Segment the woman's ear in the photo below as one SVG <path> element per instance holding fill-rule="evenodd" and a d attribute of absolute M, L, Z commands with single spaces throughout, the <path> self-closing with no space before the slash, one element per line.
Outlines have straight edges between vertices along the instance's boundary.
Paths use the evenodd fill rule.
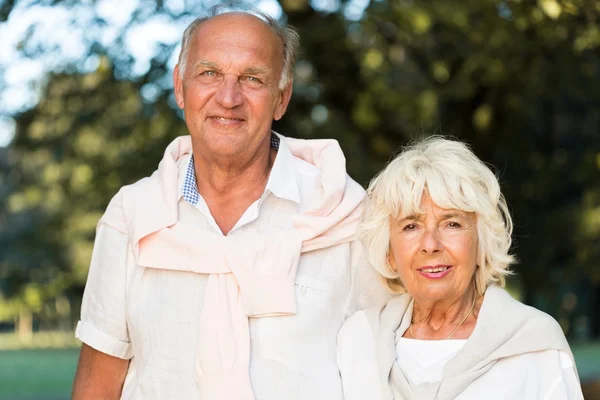
<path fill-rule="evenodd" d="M 391 247 L 388 251 L 386 256 L 386 260 L 391 271 L 397 273 L 397 270 L 394 258 L 392 252 Z"/>

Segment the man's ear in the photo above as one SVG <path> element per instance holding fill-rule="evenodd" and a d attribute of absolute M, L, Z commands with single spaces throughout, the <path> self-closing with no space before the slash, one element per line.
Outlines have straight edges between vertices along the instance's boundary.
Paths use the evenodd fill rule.
<path fill-rule="evenodd" d="M 179 108 L 183 110 L 184 108 L 183 82 L 180 72 L 179 64 L 177 64 L 174 69 L 173 74 L 174 87 L 174 91 L 176 102 Z"/>
<path fill-rule="evenodd" d="M 274 120 L 280 120 L 284 115 L 288 105 L 291 98 L 293 83 L 291 80 L 285 87 L 284 89 L 280 91 L 278 102 L 275 107 Z"/>

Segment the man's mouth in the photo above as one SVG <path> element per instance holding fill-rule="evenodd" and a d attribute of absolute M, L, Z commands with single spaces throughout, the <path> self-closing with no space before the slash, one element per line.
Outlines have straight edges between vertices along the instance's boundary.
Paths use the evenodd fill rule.
<path fill-rule="evenodd" d="M 245 120 L 238 118 L 229 118 L 216 116 L 212 116 L 208 118 L 214 119 L 219 121 L 228 122 L 240 122 Z"/>

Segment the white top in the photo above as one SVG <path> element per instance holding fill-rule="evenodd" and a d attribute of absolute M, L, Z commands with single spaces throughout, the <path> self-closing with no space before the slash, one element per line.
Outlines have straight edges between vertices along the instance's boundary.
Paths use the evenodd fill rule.
<path fill-rule="evenodd" d="M 466 342 L 466 340 L 439 340 L 433 341 L 408 339 L 400 337 L 396 344 L 397 357 L 396 362 L 401 368 L 411 384 L 415 386 L 425 382 L 430 383 L 442 381 L 444 365 L 456 355 Z"/>
<path fill-rule="evenodd" d="M 504 400 L 509 399 L 538 400 L 578 400 L 583 399 L 573 363 L 568 355 L 562 351 L 550 350 L 501 359 L 489 371 L 473 382 L 455 399 L 460 400 Z M 382 398 L 374 342 L 367 319 L 363 313 L 357 313 L 345 323 L 340 332 L 338 343 L 338 362 L 342 377 L 345 400 L 376 400 Z M 411 384 L 416 385 L 425 382 L 436 382 L 441 379 L 444 366 L 465 344 L 466 340 L 427 341 L 399 338 L 396 345 L 397 357 L 396 361 Z M 569 396 L 573 392 L 581 394 L 576 397 Z"/>
<path fill-rule="evenodd" d="M 103 224 L 98 230 L 76 335 L 83 342 L 104 353 L 130 360 L 121 399 L 153 399 L 202 400 L 194 376 L 195 358 L 201 307 L 209 275 L 136 266 L 129 237 Z M 251 342 L 250 377 L 256 400 L 305 399 L 341 400 L 343 396 L 336 358 L 336 337 L 341 324 L 355 309 L 367 305 L 350 289 L 355 286 L 363 291 L 369 284 L 363 281 L 361 270 L 367 269 L 356 245 L 348 243 L 326 249 L 301 254 L 295 283 L 298 314 L 290 316 L 250 319 L 249 324 Z M 293 217 L 303 208 L 310 207 L 311 194 L 301 182 L 313 178 L 317 172 L 316 168 L 292 155 L 282 139 L 265 192 L 260 200 L 249 207 L 229 236 L 239 235 L 246 229 L 291 226 Z M 216 233 L 220 233 L 203 199 L 195 207 L 181 198 L 178 205 L 180 219 Z M 183 178 L 190 161 L 188 155 L 180 163 L 179 175 Z"/>

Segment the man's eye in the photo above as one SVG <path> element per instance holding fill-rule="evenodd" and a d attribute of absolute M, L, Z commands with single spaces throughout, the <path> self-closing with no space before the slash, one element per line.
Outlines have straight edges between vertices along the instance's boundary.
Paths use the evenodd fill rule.
<path fill-rule="evenodd" d="M 258 78 L 253 76 L 243 76 L 241 80 L 249 83 L 253 85 L 259 85 L 263 83 L 261 79 Z"/>
<path fill-rule="evenodd" d="M 216 72 L 215 71 L 207 70 L 209 71 L 205 71 L 200 74 L 202 76 L 210 77 L 211 76 L 215 76 L 216 74 Z"/>
<path fill-rule="evenodd" d="M 460 228 L 462 225 L 460 223 L 453 221 L 448 222 L 448 227 L 453 228 Z"/>

